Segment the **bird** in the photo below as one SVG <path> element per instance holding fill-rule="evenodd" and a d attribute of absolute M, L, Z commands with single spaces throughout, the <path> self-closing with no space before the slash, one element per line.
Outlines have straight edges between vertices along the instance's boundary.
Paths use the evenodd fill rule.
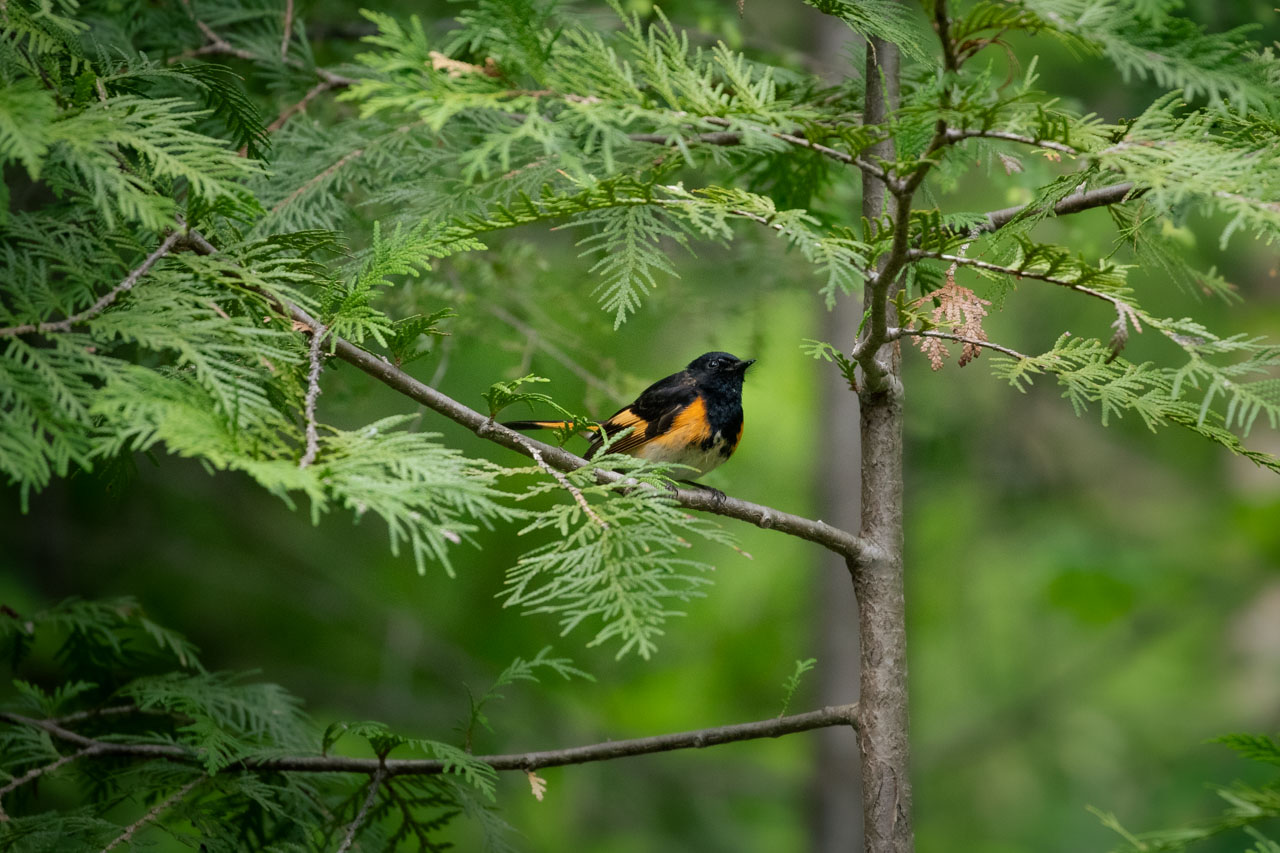
<path fill-rule="evenodd" d="M 742 389 L 745 372 L 756 360 L 742 360 L 726 352 L 708 352 L 694 359 L 685 369 L 655 382 L 640 394 L 634 402 L 622 408 L 601 424 L 584 457 L 590 459 L 600 450 L 606 437 L 612 438 L 625 430 L 631 430 L 609 445 L 609 452 L 626 454 L 649 461 L 685 465 L 695 470 L 694 479 L 703 476 L 727 460 L 738 447 L 743 433 Z M 506 427 L 517 430 L 562 429 L 572 425 L 570 421 L 524 420 L 503 423 Z"/>

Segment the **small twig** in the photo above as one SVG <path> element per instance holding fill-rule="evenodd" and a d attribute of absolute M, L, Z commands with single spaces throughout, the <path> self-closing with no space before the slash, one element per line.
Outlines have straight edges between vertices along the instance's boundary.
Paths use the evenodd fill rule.
<path fill-rule="evenodd" d="M 289 118 L 305 109 L 310 102 L 323 93 L 337 87 L 334 82 L 327 80 L 321 80 L 297 102 L 284 109 L 271 123 L 266 126 L 266 132 L 272 133 L 280 129 Z"/>
<path fill-rule="evenodd" d="M 1071 146 L 1051 140 L 1042 139 L 998 130 L 962 130 L 953 128 L 946 131 L 946 138 L 949 143 L 954 143 L 970 138 L 986 138 L 1004 140 L 1042 148 L 1077 157 L 1079 151 Z"/>
<path fill-rule="evenodd" d="M 355 817 L 348 827 L 345 838 L 337 849 L 335 853 L 345 853 L 351 848 L 358 830 L 365 820 L 376 799 L 377 794 L 382 782 L 386 776 L 386 767 L 381 764 L 373 774 L 369 787 L 368 794 Z"/>
<path fill-rule="evenodd" d="M 11 336 L 32 333 L 69 332 L 74 325 L 93 318 L 108 308 L 122 294 L 130 290 L 152 267 L 156 262 L 169 253 L 172 248 L 183 236 L 182 231 L 174 231 L 169 234 L 157 249 L 153 252 L 118 284 L 88 308 L 59 321 L 53 321 L 0 328 L 0 336 Z"/>
<path fill-rule="evenodd" d="M 530 455 L 537 464 L 554 478 L 566 490 L 570 493 L 586 515 L 602 528 L 607 530 L 611 526 L 599 516 L 590 505 L 580 490 L 570 482 L 564 473 L 548 464 L 544 459 L 539 449 L 531 443 L 525 443 Z"/>
<path fill-rule="evenodd" d="M 889 340 L 894 340 L 904 336 L 927 337 L 943 339 L 954 341 L 994 350 L 1021 360 L 1029 359 L 1029 356 L 1007 347 L 975 338 L 934 330 L 919 330 L 907 328 L 889 328 Z"/>
<path fill-rule="evenodd" d="M 62 725 L 103 716 L 120 715 L 138 712 L 145 713 L 154 713 L 152 712 L 145 712 L 136 705 L 122 705 L 93 709 L 72 713 L 64 716 L 52 719 L 51 722 Z"/>
<path fill-rule="evenodd" d="M 766 131 L 761 132 L 796 146 L 809 149 L 824 156 L 848 165 L 852 165 L 886 181 L 891 180 L 890 174 L 882 167 L 854 155 L 813 142 L 800 135 L 779 131 Z M 684 142 L 690 142 L 724 146 L 734 146 L 742 144 L 742 133 L 735 131 L 704 133 L 685 138 Z M 634 133 L 627 136 L 633 141 L 665 145 L 674 144 L 670 134 L 651 133 Z M 716 116 L 703 116 L 702 120 L 709 124 L 725 127 L 733 126 L 730 120 Z"/>
<path fill-rule="evenodd" d="M 308 387 L 304 400 L 304 407 L 306 450 L 299 463 L 299 468 L 304 469 L 314 462 L 319 450 L 317 424 L 315 414 L 316 405 L 320 392 L 320 378 L 323 367 L 322 354 L 323 344 L 329 330 L 321 324 L 309 330 L 311 334 L 309 353 Z"/>
<path fill-rule="evenodd" d="M 953 266 L 957 264 L 1004 274 L 1017 278 L 1028 278 L 1045 282 L 1076 291 L 1107 302 L 1118 308 L 1125 303 L 1117 297 L 1105 293 L 1073 282 L 1038 272 L 1008 267 L 976 259 L 936 252 L 913 249 L 907 254 L 912 258 L 929 258 L 951 262 Z"/>
<path fill-rule="evenodd" d="M 137 831 L 157 819 L 160 815 L 186 796 L 193 789 L 208 777 L 201 775 L 185 785 L 154 807 L 141 818 L 126 828 L 123 833 L 102 849 L 102 853 L 107 853 L 120 844 L 129 842 Z"/>
<path fill-rule="evenodd" d="M 293 28 L 294 8 L 294 0 L 285 0 L 285 6 L 283 24 L 283 35 L 281 45 L 281 60 L 287 60 L 288 56 L 288 50 Z"/>
<path fill-rule="evenodd" d="M 955 46 L 950 33 L 950 20 L 946 0 L 936 0 L 934 7 L 934 27 L 939 39 L 943 54 L 944 68 L 951 73 L 958 71 L 960 62 L 955 51 Z"/>
<path fill-rule="evenodd" d="M 15 778 L 0 788 L 0 799 L 6 794 L 44 775 L 55 771 L 66 764 L 83 757 L 95 754 L 101 750 L 96 745 L 86 746 L 77 752 L 60 757 L 49 764 L 33 768 L 21 776 Z M 9 818 L 0 802 L 0 822 L 7 822 Z"/>
<path fill-rule="evenodd" d="M 314 185 L 335 173 L 347 163 L 363 155 L 365 149 L 358 148 L 349 152 L 323 171 L 310 179 L 296 189 L 288 196 L 272 208 L 270 212 L 274 214 L 291 203 Z"/>

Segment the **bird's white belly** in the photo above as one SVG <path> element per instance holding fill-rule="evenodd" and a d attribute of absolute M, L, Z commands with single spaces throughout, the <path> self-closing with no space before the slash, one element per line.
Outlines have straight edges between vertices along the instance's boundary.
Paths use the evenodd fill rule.
<path fill-rule="evenodd" d="M 651 442 L 641 447 L 633 455 L 651 461 L 687 465 L 697 470 L 693 472 L 676 470 L 672 473 L 674 477 L 680 479 L 695 479 L 707 473 L 724 462 L 728 458 L 722 451 L 726 444 L 722 436 L 717 433 L 710 447 L 704 450 L 701 442 L 676 448 L 662 445 L 658 442 Z"/>

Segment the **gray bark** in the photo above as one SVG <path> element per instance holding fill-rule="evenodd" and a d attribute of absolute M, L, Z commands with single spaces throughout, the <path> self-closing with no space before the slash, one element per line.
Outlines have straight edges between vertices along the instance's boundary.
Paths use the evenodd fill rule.
<path fill-rule="evenodd" d="M 875 389 L 864 389 L 859 398 L 862 460 L 862 538 L 873 546 L 865 559 L 850 561 L 859 608 L 861 656 L 859 744 L 861 748 L 865 849 L 871 853 L 904 853 L 913 849 L 909 760 L 903 551 L 902 402 L 897 343 L 888 343 L 873 355 L 890 373 Z M 899 105 L 897 46 L 872 38 L 867 53 L 865 122 L 879 124 Z M 863 172 L 863 215 L 871 218 L 895 213 L 896 205 L 883 182 Z M 868 155 L 892 160 L 895 154 L 891 139 L 870 150 Z M 897 282 L 880 283 L 890 288 L 890 299 Z M 870 286 L 864 304 L 873 305 Z"/>

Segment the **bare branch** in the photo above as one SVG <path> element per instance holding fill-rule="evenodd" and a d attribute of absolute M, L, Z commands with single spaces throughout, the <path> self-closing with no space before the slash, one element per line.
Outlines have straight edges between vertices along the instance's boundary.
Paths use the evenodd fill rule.
<path fill-rule="evenodd" d="M 348 828 L 345 838 L 337 849 L 336 853 L 345 853 L 351 848 L 358 830 L 365 820 L 375 800 L 379 789 L 387 774 L 385 767 L 380 765 L 374 773 L 370 782 L 367 796 L 358 812 Z"/>
<path fill-rule="evenodd" d="M 934 20 L 933 25 L 939 39 L 943 54 L 943 65 L 945 70 L 954 73 L 959 69 L 960 62 L 955 51 L 955 46 L 950 33 L 950 20 L 945 0 L 937 0 L 934 5 Z"/>
<path fill-rule="evenodd" d="M 0 328 L 0 336 L 11 336 L 32 333 L 69 332 L 74 325 L 87 321 L 100 314 L 116 301 L 119 296 L 128 291 L 163 257 L 168 254 L 172 248 L 183 236 L 182 231 L 174 231 L 169 234 L 157 249 L 119 283 L 87 309 L 72 315 L 62 320 Z"/>
<path fill-rule="evenodd" d="M 36 767 L 21 776 L 14 778 L 0 789 L 0 798 L 14 790 L 77 759 L 95 754 L 101 751 L 96 744 L 84 747 L 77 752 L 60 757 L 49 764 Z M 9 818 L 0 803 L 0 822 L 7 822 Z"/>
<path fill-rule="evenodd" d="M 277 131 L 284 125 L 289 118 L 305 109 L 312 100 L 325 92 L 335 88 L 339 88 L 339 85 L 329 80 L 321 80 L 297 102 L 289 106 L 278 115 L 276 119 L 266 126 L 266 132 L 271 133 Z"/>
<path fill-rule="evenodd" d="M 315 410 L 320 391 L 320 376 L 323 368 L 322 353 L 323 343 L 328 331 L 324 324 L 319 324 L 318 328 L 310 329 L 312 339 L 309 348 L 308 389 L 305 396 L 304 407 L 306 450 L 299 463 L 299 468 L 305 468 L 314 462 L 319 450 Z"/>
<path fill-rule="evenodd" d="M 888 171 L 881 166 L 849 153 L 813 142 L 802 135 L 780 131 L 761 131 L 773 137 L 798 147 L 805 148 L 847 165 L 851 165 L 886 181 L 892 180 Z M 702 133 L 682 139 L 687 142 L 725 146 L 734 146 L 742 144 L 742 133 L 738 131 L 724 131 Z M 675 142 L 671 134 L 653 133 L 632 133 L 627 136 L 633 141 L 673 146 Z M 709 124 L 725 127 L 732 127 L 732 121 L 718 116 L 705 116 L 700 119 Z M 515 117 L 522 117 L 521 114 L 511 114 Z"/>
<path fill-rule="evenodd" d="M 733 742 L 777 737 L 817 729 L 843 725 L 859 727 L 858 704 L 847 704 L 788 716 L 641 738 L 618 740 L 554 750 L 477 756 L 476 760 L 498 771 L 531 771 L 547 767 L 566 766 L 676 750 L 701 748 Z M 248 770 L 276 772 L 338 772 L 376 774 L 381 771 L 388 777 L 414 775 L 439 775 L 453 765 L 440 759 L 386 759 L 337 756 L 278 756 L 260 759 L 247 759 L 232 766 Z M 200 759 L 194 752 L 178 746 L 93 741 L 45 720 L 38 720 L 0 711 L 0 719 L 43 729 L 69 742 L 96 746 L 101 754 L 167 759 L 183 763 L 199 764 Z"/>
<path fill-rule="evenodd" d="M 169 759 L 181 761 L 194 759 L 193 753 L 181 746 L 164 744 L 132 744 L 97 740 L 81 735 L 62 726 L 52 720 L 40 720 L 9 712 L 0 712 L 0 720 L 41 729 L 67 742 L 86 748 L 92 748 L 92 754 L 115 755 Z"/>
<path fill-rule="evenodd" d="M 317 183 L 335 173 L 350 161 L 363 156 L 365 149 L 357 148 L 349 152 L 324 170 L 307 181 L 296 189 L 288 196 L 272 208 L 270 212 L 275 213 L 288 205 Z"/>
<path fill-rule="evenodd" d="M 283 24 L 283 33 L 281 45 L 281 60 L 287 60 L 288 56 L 288 50 L 293 28 L 294 10 L 294 0 L 285 0 L 285 6 Z"/>
<path fill-rule="evenodd" d="M 1054 204 L 1053 211 L 1055 216 L 1063 216 L 1099 207 L 1107 206 L 1135 198 L 1145 192 L 1145 188 L 1137 187 L 1131 182 L 1126 182 L 1075 193 Z M 1028 210 L 1028 205 L 1021 205 L 988 212 L 973 230 L 979 234 L 993 232 L 1003 227 Z"/>
<path fill-rule="evenodd" d="M 160 815 L 186 796 L 193 789 L 202 782 L 206 780 L 207 776 L 201 775 L 188 783 L 151 809 L 141 818 L 126 828 L 124 832 L 103 848 L 102 853 L 106 853 L 123 843 L 129 842 L 138 830 L 157 819 Z"/>
<path fill-rule="evenodd" d="M 586 515 L 603 529 L 608 529 L 609 525 L 594 510 L 587 501 L 581 491 L 568 480 L 565 473 L 549 465 L 544 459 L 540 451 L 533 443 L 525 441 L 529 454 L 538 465 L 555 479 L 566 490 L 570 493 Z"/>
<path fill-rule="evenodd" d="M 950 262 L 954 265 L 968 266 L 993 272 L 1001 273 L 1017 278 L 1030 278 L 1070 289 L 1107 302 L 1121 310 L 1120 306 L 1131 309 L 1123 300 L 1109 294 L 1066 280 L 1038 272 L 1007 267 L 976 259 L 936 252 L 913 249 L 908 253 L 911 258 L 930 258 Z"/>
<path fill-rule="evenodd" d="M 1028 358 L 1028 356 L 1010 348 L 975 338 L 934 330 L 921 330 L 906 328 L 890 328 L 889 333 L 891 340 L 906 336 L 925 337 L 949 340 L 997 351 L 1021 360 Z"/>
<path fill-rule="evenodd" d="M 1079 151 L 1071 146 L 1051 140 L 1042 139 L 998 130 L 971 130 L 947 129 L 946 138 L 949 143 L 955 143 L 970 138 L 986 138 L 1004 140 L 1042 148 L 1077 157 Z"/>

